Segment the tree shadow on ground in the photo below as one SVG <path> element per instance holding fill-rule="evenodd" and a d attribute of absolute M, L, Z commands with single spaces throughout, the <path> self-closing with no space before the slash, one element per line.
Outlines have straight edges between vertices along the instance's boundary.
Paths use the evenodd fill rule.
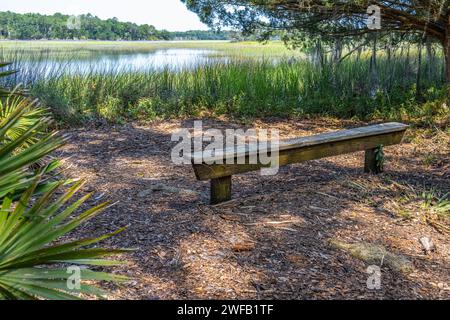
<path fill-rule="evenodd" d="M 362 153 L 283 167 L 277 176 L 261 178 L 257 172 L 233 177 L 234 202 L 216 207 L 207 205 L 209 186 L 208 182 L 197 182 L 190 166 L 173 166 L 170 160 L 170 152 L 174 143 L 170 141 L 170 130 L 181 126 L 192 127 L 192 120 L 168 127 L 143 127 L 130 125 L 113 129 L 103 129 L 91 131 L 73 131 L 74 140 L 62 153 L 74 167 L 69 171 L 86 177 L 90 182 L 85 191 L 96 191 L 95 199 L 89 205 L 107 199 L 119 203 L 79 230 L 78 234 L 98 235 L 128 225 L 125 232 L 107 241 L 108 245 L 135 248 L 136 252 L 129 256 L 130 264 L 119 271 L 135 277 L 136 281 L 121 288 L 114 288 L 120 298 L 160 299 L 211 298 L 287 299 L 412 298 L 429 298 L 442 297 L 442 292 L 429 283 L 444 282 L 448 270 L 442 252 L 430 257 L 422 255 L 416 238 L 422 233 L 432 233 L 440 248 L 448 247 L 448 239 L 441 237 L 427 226 L 393 224 L 392 214 L 379 205 L 367 204 L 365 195 L 357 194 L 344 182 L 365 180 L 371 183 L 383 183 L 387 178 L 399 182 L 417 183 L 421 181 L 448 189 L 448 180 L 428 172 L 422 173 L 389 164 L 400 160 L 401 152 L 388 159 L 387 173 L 376 178 L 362 173 Z M 404 274 L 383 268 L 383 285 L 381 290 L 367 290 L 367 263 L 329 245 L 331 240 L 336 238 L 351 243 L 368 242 L 382 245 L 394 253 L 405 255 L 414 262 L 415 270 L 412 274 Z M 191 193 L 154 190 L 143 196 L 142 192 L 158 184 L 195 191 Z M 389 191 L 382 189 L 373 196 L 381 203 L 393 196 Z M 302 129 L 313 132 L 317 126 L 311 124 Z M 208 124 L 229 127 L 229 122 Z"/>

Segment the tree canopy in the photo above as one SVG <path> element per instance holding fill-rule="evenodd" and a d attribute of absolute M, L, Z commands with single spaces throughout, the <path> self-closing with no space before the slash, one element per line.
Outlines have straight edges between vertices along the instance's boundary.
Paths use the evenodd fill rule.
<path fill-rule="evenodd" d="M 379 6 L 382 20 L 382 31 L 386 32 L 395 31 L 424 31 L 427 35 L 437 38 L 443 42 L 449 25 L 449 15 L 450 9 L 448 0 L 402 0 L 380 1 L 356 0 L 341 0 L 337 1 L 325 0 L 182 0 L 188 7 L 199 15 L 202 21 L 210 25 L 223 25 L 237 27 L 250 31 L 256 28 L 269 31 L 278 30 L 296 31 L 300 30 L 311 33 L 319 33 L 325 36 L 334 35 L 355 35 L 369 32 L 366 23 L 369 7 L 374 5 Z"/>
<path fill-rule="evenodd" d="M 249 33 L 256 31 L 267 35 L 275 31 L 284 31 L 287 39 L 295 39 L 308 34 L 330 39 L 338 37 L 353 37 L 375 31 L 381 35 L 394 32 L 407 33 L 418 33 L 439 41 L 443 46 L 447 62 L 447 78 L 450 84 L 450 0 L 395 0 L 379 1 L 357 0 L 200 0 L 182 0 L 189 9 L 197 13 L 202 21 L 212 26 L 221 27 L 225 26 L 239 29 Z M 379 10 L 381 21 L 381 30 L 375 30 L 367 27 L 368 9 L 375 4 Z"/>

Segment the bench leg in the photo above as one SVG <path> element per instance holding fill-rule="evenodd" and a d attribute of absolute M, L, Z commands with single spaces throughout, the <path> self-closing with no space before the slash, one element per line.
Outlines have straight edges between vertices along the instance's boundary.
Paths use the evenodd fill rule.
<path fill-rule="evenodd" d="M 378 174 L 383 172 L 383 168 L 379 164 L 376 158 L 377 156 L 377 152 L 380 148 L 376 148 L 372 149 L 369 149 L 365 151 L 365 167 L 364 171 L 367 173 Z"/>
<path fill-rule="evenodd" d="M 231 200 L 231 176 L 226 176 L 228 177 L 224 177 L 211 180 L 211 204 L 213 205 L 217 204 Z"/>

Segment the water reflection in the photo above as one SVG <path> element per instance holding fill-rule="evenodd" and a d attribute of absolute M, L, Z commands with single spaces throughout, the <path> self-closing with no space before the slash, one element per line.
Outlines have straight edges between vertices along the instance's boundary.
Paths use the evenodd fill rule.
<path fill-rule="evenodd" d="M 226 62 L 228 58 L 217 54 L 215 50 L 193 49 L 165 49 L 146 53 L 139 53 L 115 54 L 107 53 L 95 55 L 95 57 L 87 58 L 47 58 L 32 60 L 22 60 L 18 61 L 10 67 L 20 71 L 23 75 L 30 73 L 39 74 L 40 77 L 55 74 L 70 74 L 101 73 L 134 72 L 140 72 L 157 71 L 167 69 L 174 71 L 178 71 L 186 69 L 190 69 L 213 62 L 221 61 Z"/>

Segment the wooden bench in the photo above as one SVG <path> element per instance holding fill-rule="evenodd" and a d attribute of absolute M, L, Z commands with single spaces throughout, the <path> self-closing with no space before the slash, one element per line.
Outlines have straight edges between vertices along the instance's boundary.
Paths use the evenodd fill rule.
<path fill-rule="evenodd" d="M 400 123 L 387 123 L 376 125 L 316 135 L 288 140 L 280 141 L 279 146 L 279 166 L 283 166 L 306 161 L 361 151 L 365 151 L 365 172 L 378 173 L 383 170 L 376 158 L 376 150 L 381 146 L 388 146 L 401 143 L 403 137 L 408 126 Z M 197 179 L 201 181 L 211 180 L 211 204 L 217 204 L 231 200 L 231 179 L 232 175 L 258 170 L 266 166 L 259 164 L 249 164 L 249 158 L 260 150 L 239 149 L 233 148 L 211 156 L 202 152 L 192 154 L 191 160 Z M 213 159 L 222 159 L 224 164 L 208 164 Z M 245 157 L 245 164 L 237 164 L 238 157 Z M 234 164 L 227 164 L 226 159 L 234 159 Z"/>

